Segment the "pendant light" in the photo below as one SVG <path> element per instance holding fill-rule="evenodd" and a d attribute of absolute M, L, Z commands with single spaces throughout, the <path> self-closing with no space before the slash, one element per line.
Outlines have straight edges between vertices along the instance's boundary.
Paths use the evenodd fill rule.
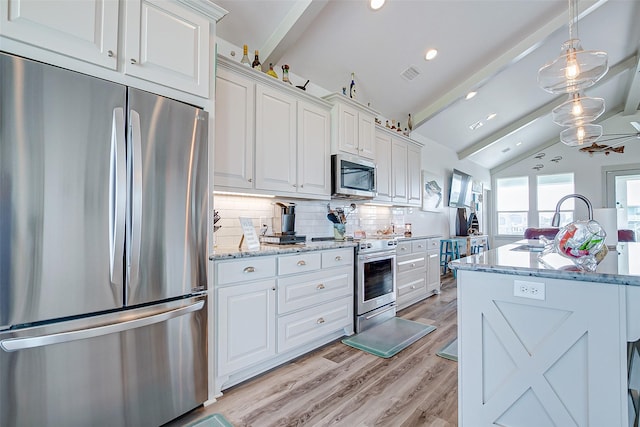
<path fill-rule="evenodd" d="M 605 104 L 604 99 L 598 98 L 586 97 L 579 92 L 570 93 L 567 101 L 553 109 L 552 112 L 553 121 L 560 126 L 577 126 L 593 122 L 605 112 Z"/>
<path fill-rule="evenodd" d="M 594 124 L 585 124 L 583 125 L 569 127 L 561 132 L 560 135 L 561 142 L 569 146 L 580 146 L 586 144 L 591 144 L 598 140 L 602 135 L 602 126 Z"/>
<path fill-rule="evenodd" d="M 579 91 L 592 86 L 608 72 L 608 57 L 606 52 L 600 51 L 587 51 L 583 50 L 577 37 L 577 0 L 568 0 L 570 16 L 569 27 L 569 38 L 561 47 L 562 54 L 555 60 L 541 67 L 538 72 L 538 82 L 542 89 L 554 94 L 569 93 Z"/>

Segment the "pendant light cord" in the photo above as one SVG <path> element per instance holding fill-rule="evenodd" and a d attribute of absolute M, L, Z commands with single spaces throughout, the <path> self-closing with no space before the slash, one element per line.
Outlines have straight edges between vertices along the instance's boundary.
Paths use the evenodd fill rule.
<path fill-rule="evenodd" d="M 569 0 L 569 11 L 570 15 L 569 28 L 569 40 L 573 40 L 578 37 L 577 30 L 577 23 L 578 19 L 577 12 L 577 0 Z"/>

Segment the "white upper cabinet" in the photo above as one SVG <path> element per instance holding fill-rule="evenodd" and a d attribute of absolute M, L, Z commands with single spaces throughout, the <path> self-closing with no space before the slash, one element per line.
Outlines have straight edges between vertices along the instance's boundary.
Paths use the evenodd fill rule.
<path fill-rule="evenodd" d="M 377 186 L 377 195 L 374 199 L 378 201 L 390 202 L 392 197 L 391 186 L 391 176 L 392 172 L 391 163 L 391 136 L 386 133 L 376 131 L 375 135 L 376 145 L 376 168 L 377 178 L 376 182 Z"/>
<path fill-rule="evenodd" d="M 377 192 L 376 201 L 385 202 L 392 202 L 397 205 L 416 206 L 421 206 L 421 146 L 408 138 L 386 128 L 378 126 L 375 130 L 377 177 Z"/>
<path fill-rule="evenodd" d="M 216 84 L 216 108 L 214 185 L 216 189 L 226 191 L 241 191 L 252 190 L 256 193 L 315 199 L 329 199 L 331 187 L 330 164 L 331 108 L 328 103 L 269 76 L 219 56 Z"/>
<path fill-rule="evenodd" d="M 182 6 L 178 3 L 159 0 L 126 0 L 126 28 L 124 61 L 124 73 L 172 87 L 179 90 L 204 97 L 209 95 L 209 59 L 210 45 L 209 41 L 210 21 L 204 16 Z"/>
<path fill-rule="evenodd" d="M 332 153 L 343 152 L 355 155 L 372 160 L 376 159 L 375 126 L 375 116 L 379 113 L 340 94 L 333 94 L 324 98 L 333 104 L 332 115 Z"/>
<path fill-rule="evenodd" d="M 255 83 L 248 78 L 231 72 L 226 69 L 219 68 L 217 73 L 216 86 L 216 104 L 220 106 L 216 111 L 215 121 L 214 172 L 214 181 L 216 186 L 251 189 L 253 188 L 254 154 L 254 131 Z"/>
<path fill-rule="evenodd" d="M 67 0 L 45 1 L 23 0 L 2 0 L 0 4 L 0 35 L 64 55 L 115 70 L 117 66 L 118 34 L 118 14 L 119 2 L 115 0 Z"/>
<path fill-rule="evenodd" d="M 298 138 L 297 149 L 298 153 L 297 172 L 298 193 L 304 194 L 329 196 L 331 191 L 330 160 L 330 112 L 325 108 L 303 101 L 298 101 Z"/>
<path fill-rule="evenodd" d="M 410 205 L 421 206 L 421 197 L 422 193 L 421 182 L 421 148 L 413 144 L 409 143 L 407 145 L 408 149 L 407 170 L 407 203 Z"/>
<path fill-rule="evenodd" d="M 215 23 L 227 12 L 207 0 L 183 0 L 179 1 L 151 0 L 0 0 L 0 42 L 5 51 L 3 40 L 12 40 L 7 44 L 9 52 L 134 86 L 144 86 L 149 82 L 182 92 L 209 98 L 211 51 L 214 44 Z M 113 74 L 105 73 L 104 68 L 113 70 Z M 91 69 L 92 65 L 103 67 L 102 69 Z M 145 83 L 138 83 L 135 79 L 143 79 Z M 135 78 L 130 80 L 123 76 L 131 76 Z"/>
<path fill-rule="evenodd" d="M 297 187 L 296 166 L 296 116 L 297 112 L 296 105 L 296 99 L 288 95 L 261 85 L 256 86 L 256 158 L 260 160 L 256 161 L 256 189 L 269 190 L 280 192 L 295 192 Z"/>

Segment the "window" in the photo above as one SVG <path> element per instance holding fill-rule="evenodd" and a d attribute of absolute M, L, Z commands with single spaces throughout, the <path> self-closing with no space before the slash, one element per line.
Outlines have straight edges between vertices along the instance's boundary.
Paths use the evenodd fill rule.
<path fill-rule="evenodd" d="M 529 197 L 529 190 L 528 177 L 518 177 L 500 178 L 496 180 L 496 202 L 498 221 L 498 234 L 503 235 L 512 235 L 523 234 L 524 230 L 528 225 Z"/>
<path fill-rule="evenodd" d="M 565 174 L 543 175 L 537 176 L 537 195 L 538 227 L 542 228 L 551 227 L 552 219 L 555 212 L 556 204 L 563 196 L 574 193 L 574 177 L 573 173 L 563 173 Z M 562 203 L 560 215 L 560 225 L 561 227 L 573 221 L 574 199 L 571 198 Z"/>

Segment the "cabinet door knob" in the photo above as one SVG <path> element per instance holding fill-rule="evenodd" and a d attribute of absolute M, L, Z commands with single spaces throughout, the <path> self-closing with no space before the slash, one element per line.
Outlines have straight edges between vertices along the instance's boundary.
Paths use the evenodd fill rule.
<path fill-rule="evenodd" d="M 276 287 L 275 286 L 271 288 L 273 292 L 274 291 L 276 290 Z"/>
<path fill-rule="evenodd" d="M 415 263 L 411 263 L 411 267 L 415 267 Z"/>
<path fill-rule="evenodd" d="M 255 272 L 255 268 L 253 266 L 249 266 L 243 269 L 244 273 L 251 273 Z"/>
<path fill-rule="evenodd" d="M 416 289 L 415 285 L 411 285 L 411 289 Z"/>
<path fill-rule="evenodd" d="M 303 260 L 301 260 L 297 262 L 297 265 L 300 266 L 305 266 L 306 264 L 307 263 Z"/>
<path fill-rule="evenodd" d="M 114 56 L 114 52 L 112 50 L 108 50 L 107 55 L 109 56 L 107 57 L 112 57 Z"/>
<path fill-rule="evenodd" d="M 317 320 L 317 324 L 321 324 L 325 323 L 325 320 L 323 318 L 320 318 Z"/>
<path fill-rule="evenodd" d="M 252 182 L 252 178 L 249 178 L 248 181 L 249 182 L 251 183 Z"/>
<path fill-rule="evenodd" d="M 335 261 L 341 261 L 342 259 L 342 257 L 338 255 L 338 256 L 335 257 Z"/>
<path fill-rule="evenodd" d="M 317 289 L 320 290 L 325 289 L 325 288 L 324 284 L 320 283 L 322 284 L 317 285 Z"/>

